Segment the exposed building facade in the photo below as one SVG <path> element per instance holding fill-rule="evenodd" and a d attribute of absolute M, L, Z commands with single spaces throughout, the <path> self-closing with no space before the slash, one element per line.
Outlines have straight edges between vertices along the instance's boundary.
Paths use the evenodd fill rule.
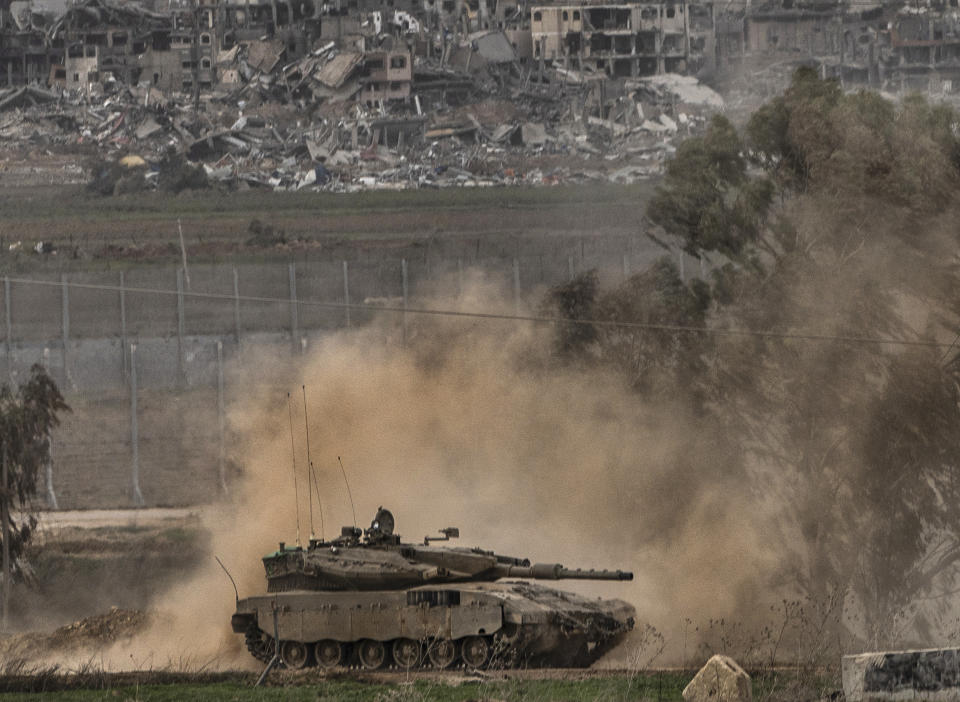
<path fill-rule="evenodd" d="M 564 66 L 582 69 L 586 67 L 613 77 L 633 77 L 668 72 L 695 72 L 713 60 L 713 17 L 711 4 L 667 3 L 594 4 L 536 5 L 531 8 L 531 36 L 534 61 L 562 61 Z"/>
<path fill-rule="evenodd" d="M 953 9 L 960 0 L 947 0 L 945 4 L 861 6 L 825 0 L 772 0 L 716 11 L 714 3 L 676 0 L 606 2 L 602 0 L 534 0 L 534 5 L 519 0 L 104 0 L 0 0 L 0 86 L 36 83 L 83 91 L 101 89 L 115 82 L 199 95 L 221 84 L 235 85 L 315 57 L 317 67 L 339 51 L 362 54 L 357 100 L 370 104 L 411 98 L 415 63 L 419 56 L 470 75 L 493 63 L 503 75 L 523 75 L 531 69 L 555 66 L 617 79 L 666 73 L 707 74 L 718 67 L 751 61 L 761 66 L 786 59 L 816 62 L 824 75 L 892 90 L 960 90 L 960 15 Z"/>

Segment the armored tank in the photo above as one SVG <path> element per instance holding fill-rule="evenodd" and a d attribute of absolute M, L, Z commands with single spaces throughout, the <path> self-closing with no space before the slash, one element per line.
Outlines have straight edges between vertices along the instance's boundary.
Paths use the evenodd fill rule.
<path fill-rule="evenodd" d="M 404 543 L 394 531 L 394 516 L 381 506 L 368 530 L 344 526 L 339 537 L 329 541 L 311 539 L 307 547 L 280 545 L 277 551 L 263 558 L 269 594 L 239 599 L 232 620 L 233 631 L 245 635 L 247 648 L 259 661 L 271 661 L 278 636 L 281 661 L 288 667 L 357 665 L 372 670 L 391 664 L 403 668 L 430 667 L 442 669 L 459 664 L 474 669 L 489 667 L 586 667 L 618 643 L 634 625 L 635 609 L 625 601 L 588 598 L 543 586 L 530 580 L 632 580 L 633 573 L 622 571 L 568 569 L 559 564 L 531 564 L 529 560 L 501 555 L 482 549 L 431 545 L 459 537 L 458 528 L 440 529 L 441 536 L 424 538 L 423 544 Z"/>

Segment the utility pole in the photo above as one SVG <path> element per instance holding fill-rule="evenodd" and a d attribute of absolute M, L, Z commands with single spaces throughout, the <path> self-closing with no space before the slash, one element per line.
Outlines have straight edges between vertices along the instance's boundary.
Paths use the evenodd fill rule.
<path fill-rule="evenodd" d="M 4 443 L 0 460 L 2 464 L 2 473 L 0 487 L 0 519 L 2 523 L 2 559 L 3 581 L 2 604 L 2 621 L 0 627 L 4 632 L 8 631 L 9 625 L 9 596 L 12 583 L 10 557 L 9 532 L 9 523 L 10 519 L 9 510 L 10 506 L 9 502 L 12 496 L 9 485 L 6 444 Z"/>
<path fill-rule="evenodd" d="M 194 114 L 195 119 L 199 113 L 200 97 L 200 88 L 199 84 L 200 70 L 200 29 L 199 25 L 200 21 L 200 0 L 194 0 L 193 5 L 193 52 L 193 78 L 194 100 Z"/>

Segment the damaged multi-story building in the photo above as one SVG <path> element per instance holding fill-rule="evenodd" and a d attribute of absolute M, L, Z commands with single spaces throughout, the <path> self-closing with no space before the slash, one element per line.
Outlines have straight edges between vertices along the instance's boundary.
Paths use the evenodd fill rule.
<path fill-rule="evenodd" d="M 888 20 L 884 11 L 878 7 L 852 9 L 845 5 L 817 0 L 796 4 L 788 0 L 750 6 L 746 11 L 725 14 L 717 19 L 717 53 L 721 63 L 738 65 L 742 63 L 767 64 L 788 60 L 810 60 L 819 63 L 824 74 L 853 81 L 874 84 L 878 81 L 877 65 L 881 46 L 888 35 Z"/>
<path fill-rule="evenodd" d="M 561 61 L 564 66 L 582 70 L 586 68 L 615 77 L 632 77 L 669 72 L 683 73 L 699 71 L 714 61 L 714 33 L 712 5 L 703 3 L 662 2 L 652 3 L 534 5 L 531 10 L 531 33 L 534 60 L 540 61 Z"/>
<path fill-rule="evenodd" d="M 17 85 L 49 81 L 58 75 L 51 73 L 55 66 L 63 66 L 64 44 L 62 38 L 49 39 L 46 29 L 63 15 L 67 7 L 66 0 L 35 0 L 31 2 L 24 0 L 0 2 L 0 84 Z"/>
<path fill-rule="evenodd" d="M 960 87 L 960 18 L 955 0 L 944 2 L 902 2 L 894 4 L 838 2 L 822 0 L 775 0 L 723 12 L 716 18 L 716 42 L 718 62 L 722 65 L 761 67 L 786 61 L 807 61 L 818 65 L 823 75 L 854 84 L 861 84 L 892 91 L 956 92 Z"/>

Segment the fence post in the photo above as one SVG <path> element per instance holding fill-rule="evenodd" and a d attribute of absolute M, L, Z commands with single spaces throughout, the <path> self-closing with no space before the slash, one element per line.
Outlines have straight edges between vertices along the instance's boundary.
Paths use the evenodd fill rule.
<path fill-rule="evenodd" d="M 125 292 L 125 275 L 122 270 L 119 274 L 119 292 L 120 314 L 121 338 L 121 350 L 123 382 L 126 383 L 129 377 L 129 371 L 127 351 L 128 346 L 127 339 L 126 311 Z"/>
<path fill-rule="evenodd" d="M 623 276 L 624 280 L 629 279 L 630 275 L 630 264 L 628 255 L 624 254 L 622 258 L 622 262 Z"/>
<path fill-rule="evenodd" d="M 11 286 L 9 277 L 4 276 L 5 315 L 6 323 L 5 347 L 7 370 L 7 376 L 12 384 L 13 378 L 12 347 L 12 317 Z"/>
<path fill-rule="evenodd" d="M 351 314 L 350 303 L 349 282 L 348 263 L 345 259 L 342 264 L 343 268 L 344 299 L 345 301 L 345 323 L 347 328 L 351 327 Z"/>
<path fill-rule="evenodd" d="M 295 263 L 291 262 L 288 267 L 289 273 L 290 318 L 291 332 L 291 338 L 294 352 L 297 353 L 300 349 L 298 309 L 296 286 L 296 272 Z"/>
<path fill-rule="evenodd" d="M 58 503 L 53 484 L 53 443 L 51 440 L 48 459 L 46 463 L 46 482 L 48 506 L 52 509 L 56 510 L 59 509 Z"/>
<path fill-rule="evenodd" d="M 513 287 L 514 291 L 515 313 L 518 317 L 520 314 L 520 266 L 518 258 L 513 258 Z"/>
<path fill-rule="evenodd" d="M 233 266 L 233 282 L 234 304 L 234 313 L 235 341 L 238 346 L 240 342 L 241 330 L 240 300 L 239 289 L 239 278 L 237 266 Z"/>
<path fill-rule="evenodd" d="M 681 282 L 685 282 L 685 258 L 684 251 L 681 249 L 679 252 L 679 274 Z"/>
<path fill-rule="evenodd" d="M 176 277 L 177 285 L 177 341 L 178 363 L 178 384 L 182 385 L 185 378 L 184 341 L 185 318 L 184 301 L 184 273 L 182 268 L 177 268 L 177 273 Z"/>
<path fill-rule="evenodd" d="M 65 274 L 61 274 L 61 285 L 62 293 L 61 300 L 62 322 L 62 351 L 63 373 L 63 383 L 65 389 L 70 383 L 70 378 L 68 356 L 70 320 L 69 309 L 69 289 Z"/>
<path fill-rule="evenodd" d="M 218 469 L 221 488 L 224 494 L 228 493 L 226 478 L 225 463 L 225 419 L 224 396 L 223 353 L 223 344 L 221 340 L 217 340 L 217 394 L 218 410 L 219 440 Z"/>
<path fill-rule="evenodd" d="M 575 276 L 574 260 L 573 256 L 568 256 L 568 276 L 569 280 L 573 280 Z"/>
<path fill-rule="evenodd" d="M 408 265 L 406 259 L 402 259 L 402 290 L 403 302 L 402 325 L 402 339 L 404 344 L 406 344 L 408 331 L 407 325 L 408 289 Z"/>
<path fill-rule="evenodd" d="M 136 345 L 131 343 L 130 350 L 130 417 L 132 464 L 132 493 L 134 505 L 138 507 L 143 506 L 144 502 L 140 487 L 139 439 L 138 430 L 137 386 Z"/>
<path fill-rule="evenodd" d="M 457 262 L 457 297 L 463 297 L 463 265 L 462 258 L 458 257 Z"/>

